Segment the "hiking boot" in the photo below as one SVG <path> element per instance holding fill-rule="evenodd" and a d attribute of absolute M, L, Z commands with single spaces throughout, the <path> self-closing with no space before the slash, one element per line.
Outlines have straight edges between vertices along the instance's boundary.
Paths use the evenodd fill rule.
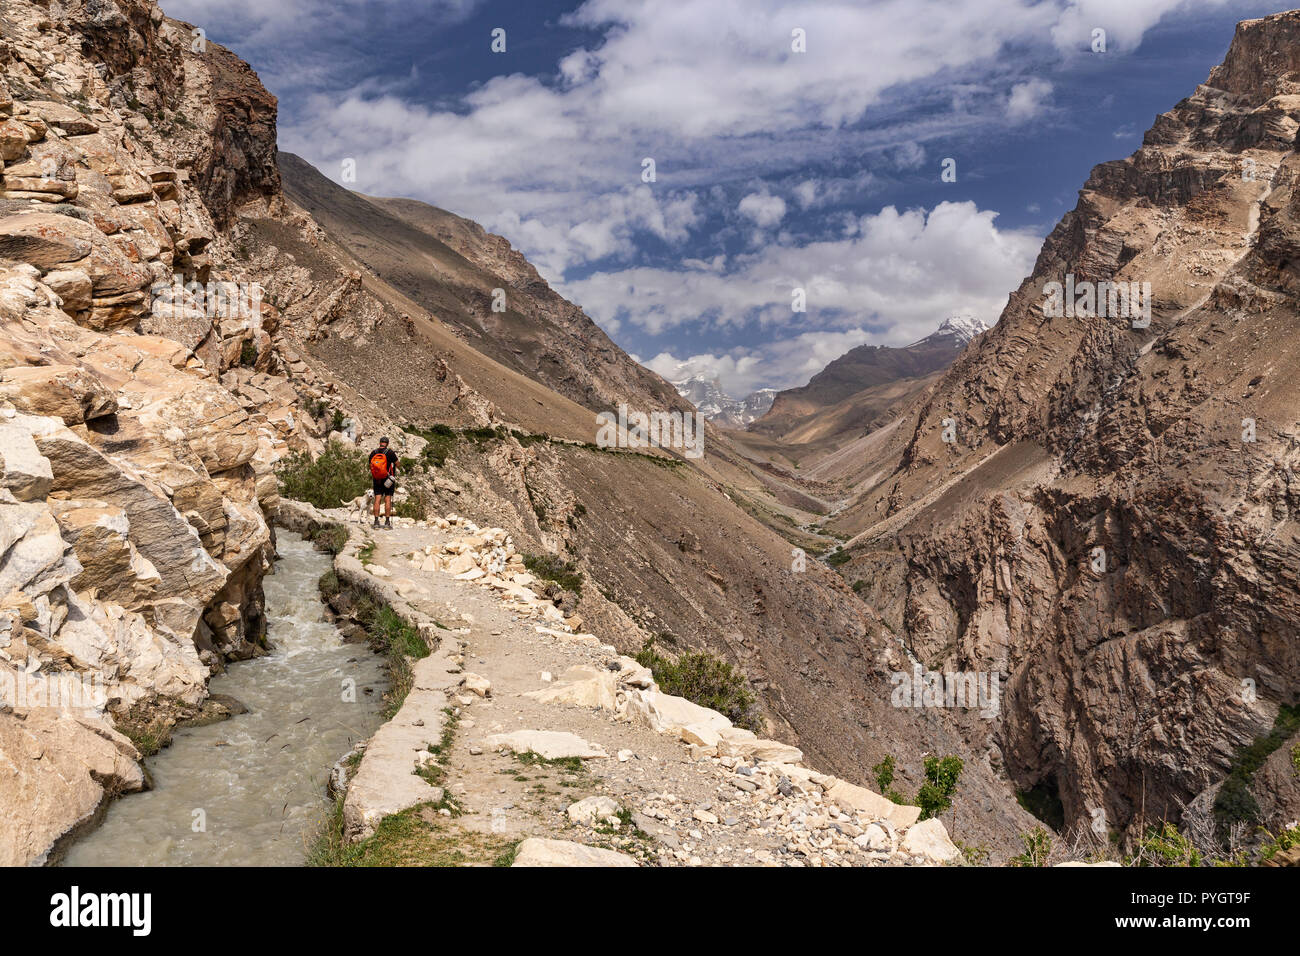
<path fill-rule="evenodd" d="M 386 520 L 383 527 L 387 530 L 392 530 L 391 520 Z"/>
<path fill-rule="evenodd" d="M 380 524 L 378 519 L 377 516 L 374 520 L 373 527 L 377 529 L 380 528 Z"/>

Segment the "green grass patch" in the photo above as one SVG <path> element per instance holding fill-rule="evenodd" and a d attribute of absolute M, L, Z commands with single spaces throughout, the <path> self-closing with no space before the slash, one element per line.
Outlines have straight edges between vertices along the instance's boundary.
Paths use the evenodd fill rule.
<path fill-rule="evenodd" d="M 443 709 L 445 720 L 439 742 L 428 746 L 428 751 L 436 757 L 435 761 L 427 762 L 415 772 L 432 786 L 443 787 L 447 774 L 446 762 L 451 752 L 457 727 L 460 718 L 451 707 Z M 459 808 L 449 804 L 448 808 L 455 815 L 459 815 Z M 448 798 L 444 797 L 444 803 Z"/>
<path fill-rule="evenodd" d="M 524 766 L 537 766 L 553 768 L 565 773 L 575 775 L 586 772 L 586 768 L 582 759 L 577 757 L 551 758 L 546 758 L 533 751 L 514 754 L 515 759 Z"/>
<path fill-rule="evenodd" d="M 426 803 L 383 818 L 370 838 L 348 845 L 343 840 L 343 801 L 340 797 L 335 804 L 308 856 L 306 865 L 320 867 L 396 867 L 507 866 L 513 863 L 519 842 L 467 830 L 439 813 L 437 805 Z"/>

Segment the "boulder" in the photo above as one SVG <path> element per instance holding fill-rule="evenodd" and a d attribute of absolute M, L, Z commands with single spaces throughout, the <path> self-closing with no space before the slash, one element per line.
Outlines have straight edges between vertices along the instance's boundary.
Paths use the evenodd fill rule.
<path fill-rule="evenodd" d="M 921 858 L 927 865 L 943 865 L 961 857 L 961 851 L 953 844 L 943 823 L 935 817 L 911 826 L 904 834 L 900 849 L 907 854 Z"/>
<path fill-rule="evenodd" d="M 80 366 L 62 365 L 47 365 L 11 368 L 0 373 L 0 398 L 7 399 L 18 410 L 37 415 L 58 417 L 67 425 L 79 424 L 116 412 L 118 408 L 116 396 L 100 379 Z"/>
<path fill-rule="evenodd" d="M 91 307 L 92 297 L 92 280 L 85 271 L 78 269 L 63 269 L 50 271 L 44 278 L 46 285 L 59 296 L 62 301 L 64 311 L 71 315 L 87 310 Z"/>
<path fill-rule="evenodd" d="M 617 676 L 606 670 L 586 665 L 581 665 L 572 668 L 564 674 L 556 685 L 523 695 L 547 703 L 558 703 L 584 707 L 597 708 L 612 712 L 617 708 Z"/>
<path fill-rule="evenodd" d="M 582 759 L 603 758 L 608 756 L 605 750 L 598 745 L 594 745 L 571 733 L 558 731 L 520 730 L 507 733 L 500 733 L 489 736 L 484 743 L 488 748 L 499 750 L 509 750 L 519 754 L 533 752 L 546 759 L 560 759 L 576 757 Z"/>
<path fill-rule="evenodd" d="M 470 672 L 465 672 L 462 682 L 462 686 L 467 690 L 482 698 L 489 697 L 491 690 L 491 684 L 488 679 L 480 675 Z"/>
<path fill-rule="evenodd" d="M 899 829 L 912 826 L 920 816 L 921 811 L 919 807 L 896 804 L 892 801 L 863 787 L 857 786 L 842 780 L 837 780 L 825 791 L 825 796 L 828 801 L 836 804 L 846 811 L 861 813 L 877 819 L 886 819 Z"/>
<path fill-rule="evenodd" d="M 571 804 L 566 811 L 570 820 L 576 824 L 593 827 L 601 823 L 619 823 L 619 814 L 620 808 L 617 802 L 608 796 L 592 796 Z"/>
<path fill-rule="evenodd" d="M 137 752 L 128 739 L 113 729 L 106 719 L 38 709 L 22 718 L 0 712 L 0 866 L 38 865 L 45 862 L 47 854 L 72 823 L 89 819 L 109 792 L 119 793 L 143 789 L 144 773 L 136 762 Z M 0 671 L 15 673 L 0 661 Z"/>
<path fill-rule="evenodd" d="M 50 462 L 40 454 L 32 437 L 27 430 L 5 422 L 0 418 L 0 486 L 6 489 L 19 501 L 43 500 L 52 487 L 53 477 Z"/>
<path fill-rule="evenodd" d="M 512 867 L 636 867 L 636 861 L 626 854 L 567 841 L 539 838 L 528 838 L 519 845 Z"/>
<path fill-rule="evenodd" d="M 25 104 L 50 127 L 60 129 L 70 135 L 84 135 L 98 132 L 99 126 L 77 110 L 57 102 L 34 100 Z"/>
<path fill-rule="evenodd" d="M 648 690 L 633 690 L 629 695 L 626 713 L 629 720 L 660 733 L 679 735 L 682 729 L 689 726 L 709 728 L 718 732 L 731 727 L 731 721 L 722 714 L 694 703 L 684 698 Z"/>

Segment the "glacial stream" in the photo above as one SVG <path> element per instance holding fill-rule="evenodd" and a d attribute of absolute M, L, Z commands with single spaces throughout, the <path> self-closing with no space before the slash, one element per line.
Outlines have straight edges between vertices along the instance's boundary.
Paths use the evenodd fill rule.
<path fill-rule="evenodd" d="M 281 530 L 276 533 L 280 558 L 264 583 L 271 654 L 251 661 L 236 663 L 211 681 L 210 692 L 235 697 L 250 710 L 220 723 L 177 731 L 170 746 L 145 762 L 155 782 L 152 790 L 119 798 L 111 805 L 101 826 L 74 843 L 63 860 L 65 866 L 188 865 L 301 865 L 319 826 L 331 809 L 324 787 L 332 765 L 358 741 L 370 736 L 379 725 L 385 681 L 382 659 L 363 644 L 346 644 L 325 615 L 317 593 L 317 580 L 330 566 L 330 559 L 295 534 Z M 355 695 L 347 694 L 346 679 L 355 680 Z"/>

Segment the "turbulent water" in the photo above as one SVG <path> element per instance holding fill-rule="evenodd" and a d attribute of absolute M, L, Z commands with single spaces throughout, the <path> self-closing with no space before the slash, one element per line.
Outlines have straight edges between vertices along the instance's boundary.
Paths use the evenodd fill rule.
<path fill-rule="evenodd" d="M 248 707 L 250 712 L 210 726 L 178 731 L 169 747 L 147 761 L 155 785 L 152 791 L 122 797 L 111 806 L 102 826 L 76 843 L 65 856 L 64 865 L 301 865 L 318 826 L 330 809 L 323 787 L 333 762 L 380 725 L 381 696 L 385 687 L 381 660 L 363 645 L 346 644 L 324 615 L 315 584 L 330 562 L 295 534 L 279 531 L 277 536 L 280 559 L 264 584 L 272 654 L 252 661 L 237 663 L 211 681 L 210 692 L 231 695 Z M 355 681 L 355 702 L 345 701 L 347 678 Z"/>

